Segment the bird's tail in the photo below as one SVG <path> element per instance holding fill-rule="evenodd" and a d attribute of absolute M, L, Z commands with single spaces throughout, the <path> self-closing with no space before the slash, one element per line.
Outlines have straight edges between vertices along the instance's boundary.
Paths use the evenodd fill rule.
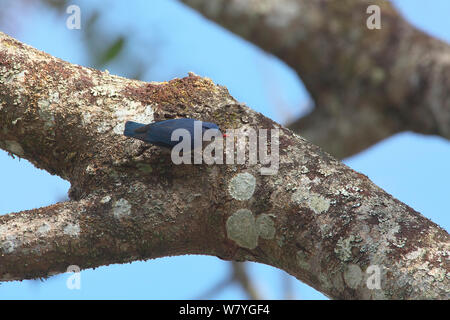
<path fill-rule="evenodd" d="M 125 124 L 124 135 L 128 137 L 136 137 L 137 133 L 136 134 L 135 130 L 145 126 L 145 124 L 143 124 L 131 121 L 127 121 Z"/>

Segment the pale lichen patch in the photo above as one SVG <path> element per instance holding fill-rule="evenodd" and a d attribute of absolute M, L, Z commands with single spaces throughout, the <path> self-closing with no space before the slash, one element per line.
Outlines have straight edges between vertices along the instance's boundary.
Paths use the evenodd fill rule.
<path fill-rule="evenodd" d="M 259 236 L 260 236 L 265 239 L 273 239 L 275 235 L 276 231 L 273 219 L 272 219 L 271 215 L 267 214 L 262 214 L 257 217 L 256 222 L 257 227 Z"/>
<path fill-rule="evenodd" d="M 95 171 L 95 167 L 91 164 L 90 164 L 86 167 L 85 172 L 89 175 L 94 175 L 96 170 Z"/>
<path fill-rule="evenodd" d="M 239 200 L 247 200 L 251 198 L 255 190 L 256 184 L 256 178 L 252 175 L 248 173 L 239 173 L 232 178 L 229 184 L 228 189 L 229 193 L 234 199 Z"/>
<path fill-rule="evenodd" d="M 311 195 L 308 200 L 308 204 L 311 209 L 317 214 L 320 214 L 327 211 L 329 209 L 330 205 L 330 200 L 325 198 L 320 195 L 316 194 L 311 194 Z"/>
<path fill-rule="evenodd" d="M 22 70 L 22 66 L 18 63 L 12 62 L 13 63 L 9 66 L 0 66 L 0 85 L 1 83 L 8 84 L 13 84 L 22 85 L 24 81 L 25 77 L 25 73 L 29 73 L 28 72 L 27 70 Z"/>
<path fill-rule="evenodd" d="M 68 223 L 64 228 L 63 233 L 64 231 L 64 234 L 74 237 L 78 237 L 80 233 L 80 228 L 79 224 Z"/>
<path fill-rule="evenodd" d="M 316 214 L 320 214 L 327 211 L 329 209 L 331 202 L 330 200 L 324 197 L 309 190 L 308 186 L 302 186 L 293 193 L 291 197 L 291 201 L 301 206 L 301 207 L 305 207 L 310 209 Z"/>
<path fill-rule="evenodd" d="M 360 242 L 362 240 L 359 236 L 355 237 L 354 235 L 350 235 L 349 237 L 344 239 L 342 237 L 338 240 L 335 248 L 334 251 L 337 257 L 342 261 L 349 261 L 353 258 L 352 252 L 352 248 L 356 242 Z"/>
<path fill-rule="evenodd" d="M 404 257 L 409 260 L 415 260 L 419 258 L 421 258 L 425 255 L 426 251 L 424 249 L 420 248 L 417 249 L 417 250 L 410 252 Z"/>
<path fill-rule="evenodd" d="M 337 173 L 337 171 L 334 167 L 330 166 L 320 166 L 318 170 L 319 173 L 326 177 Z"/>
<path fill-rule="evenodd" d="M 44 222 L 37 230 L 38 234 L 43 235 L 44 235 L 50 231 L 51 227 L 47 222 Z"/>
<path fill-rule="evenodd" d="M 100 122 L 97 126 L 97 132 L 100 133 L 104 133 L 110 130 L 111 128 L 111 124 L 103 121 L 104 122 Z"/>
<path fill-rule="evenodd" d="M 346 268 L 346 269 L 343 275 L 344 280 L 348 287 L 355 289 L 360 285 L 363 279 L 363 274 L 361 269 L 358 265 L 354 264 L 349 264 Z"/>
<path fill-rule="evenodd" d="M 12 253 L 18 245 L 17 240 L 15 236 L 7 236 L 6 239 L 6 241 L 4 241 L 0 244 L 0 248 L 1 248 L 3 252 L 8 253 Z"/>
<path fill-rule="evenodd" d="M 129 120 L 137 122 L 146 124 L 150 123 L 154 121 L 154 112 L 152 106 L 148 105 L 143 107 L 140 102 L 128 100 L 125 100 L 126 105 L 121 108 L 116 110 L 114 113 L 117 123 L 113 130 L 114 133 L 122 135 L 124 130 L 125 122 Z"/>
<path fill-rule="evenodd" d="M 298 190 L 292 194 L 291 199 L 292 202 L 297 204 L 300 205 L 307 199 L 307 191 L 302 188 Z"/>
<path fill-rule="evenodd" d="M 22 83 L 24 82 L 25 77 L 25 73 L 29 73 L 28 72 L 27 70 L 24 70 L 22 71 L 16 75 L 16 77 L 14 81 L 17 83 L 17 82 Z"/>
<path fill-rule="evenodd" d="M 436 280 L 441 282 L 444 281 L 447 275 L 447 271 L 445 269 L 441 268 L 433 268 L 428 272 L 428 276 L 429 275 L 435 278 Z"/>
<path fill-rule="evenodd" d="M 117 97 L 119 95 L 116 90 L 116 88 L 114 85 L 106 84 L 100 84 L 102 85 L 98 85 L 91 88 L 90 89 L 91 94 L 95 97 L 102 96 L 110 98 L 115 97 Z"/>
<path fill-rule="evenodd" d="M 241 247 L 252 249 L 256 248 L 258 244 L 258 230 L 256 226 L 255 219 L 251 211 L 247 209 L 240 209 L 231 215 L 227 220 L 226 224 L 227 236 Z"/>
<path fill-rule="evenodd" d="M 108 203 L 111 199 L 112 198 L 108 195 L 106 196 L 104 196 L 100 201 L 100 203 L 104 204 Z"/>
<path fill-rule="evenodd" d="M 86 126 L 91 124 L 92 120 L 92 113 L 90 112 L 85 112 L 84 114 L 83 112 L 81 119 L 83 126 Z"/>
<path fill-rule="evenodd" d="M 42 99 L 44 100 L 39 100 L 37 104 L 39 109 L 38 113 L 40 117 L 44 122 L 44 127 L 48 129 L 53 127 L 55 125 L 55 121 L 54 112 L 52 109 L 53 105 L 52 104 L 52 100 L 50 99 Z"/>
<path fill-rule="evenodd" d="M 113 214 L 116 218 L 119 218 L 130 215 L 131 213 L 131 207 L 132 207 L 128 201 L 126 199 L 122 198 L 120 199 L 114 203 L 112 210 Z"/>

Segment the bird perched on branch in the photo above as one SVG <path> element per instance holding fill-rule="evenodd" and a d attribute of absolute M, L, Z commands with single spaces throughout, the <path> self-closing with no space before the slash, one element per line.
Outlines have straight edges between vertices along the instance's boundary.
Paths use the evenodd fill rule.
<path fill-rule="evenodd" d="M 179 119 L 174 119 L 156 122 L 151 123 L 147 125 L 131 121 L 127 121 L 125 124 L 124 136 L 130 137 L 141 140 L 148 143 L 162 147 L 171 149 L 173 147 L 183 140 L 183 137 L 176 136 L 174 140 L 172 140 L 172 135 L 175 130 L 180 129 L 185 129 L 190 134 L 191 144 L 191 148 L 194 149 L 194 143 L 195 129 L 197 126 L 198 134 L 201 134 L 200 141 L 202 141 L 203 135 L 206 130 L 211 129 L 217 130 L 218 134 L 222 135 L 217 124 L 188 118 L 181 118 Z"/>

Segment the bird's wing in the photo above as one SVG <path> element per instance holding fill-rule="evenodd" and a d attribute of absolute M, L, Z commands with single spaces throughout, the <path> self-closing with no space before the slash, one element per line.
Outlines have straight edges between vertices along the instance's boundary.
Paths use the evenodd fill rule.
<path fill-rule="evenodd" d="M 148 125 L 145 125 L 134 130 L 135 133 L 146 133 L 149 128 L 151 124 L 146 124 Z"/>
<path fill-rule="evenodd" d="M 219 131 L 219 128 L 217 124 L 209 122 L 202 122 L 202 124 L 203 130 L 214 129 L 218 129 Z"/>
<path fill-rule="evenodd" d="M 180 139 L 173 141 L 171 140 L 172 132 L 177 129 L 183 128 L 189 131 L 189 121 L 183 121 L 183 122 L 171 120 L 166 121 L 158 122 L 150 124 L 148 129 L 147 136 L 150 141 L 155 144 L 166 147 L 173 147 L 182 140 Z"/>

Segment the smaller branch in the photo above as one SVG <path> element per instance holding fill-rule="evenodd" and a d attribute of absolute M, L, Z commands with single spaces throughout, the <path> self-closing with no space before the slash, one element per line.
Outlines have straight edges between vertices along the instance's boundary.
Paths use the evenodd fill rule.
<path fill-rule="evenodd" d="M 249 276 L 246 268 L 247 264 L 241 262 L 231 261 L 230 266 L 231 267 L 230 274 L 198 297 L 197 299 L 203 299 L 211 297 L 216 295 L 228 287 L 234 284 L 238 284 L 242 289 L 250 300 L 260 300 L 262 299 L 252 282 Z"/>
<path fill-rule="evenodd" d="M 366 25 L 368 3 L 363 1 L 345 0 L 268 0 L 263 2 L 251 0 L 183 0 L 183 2 L 197 10 L 205 16 L 279 58 L 295 70 L 304 83 L 315 102 L 317 110 L 309 117 L 290 126 L 311 141 L 339 158 L 343 158 L 363 150 L 374 143 L 400 131 L 412 131 L 424 134 L 435 134 L 450 140 L 450 45 L 418 30 L 405 21 L 388 1 L 377 2 L 381 9 L 382 23 L 381 29 L 370 30 Z"/>
<path fill-rule="evenodd" d="M 372 145 L 400 131 L 396 126 L 395 122 L 389 116 L 385 116 L 370 109 L 366 109 L 360 112 L 348 112 L 334 115 L 330 114 L 323 108 L 315 108 L 308 114 L 287 125 L 288 128 L 298 133 L 308 140 L 319 146 L 337 158 L 342 159 L 358 153 L 366 149 Z"/>
<path fill-rule="evenodd" d="M 238 283 L 247 295 L 249 299 L 256 300 L 261 300 L 262 298 L 256 289 L 253 283 L 248 274 L 246 266 L 248 266 L 248 264 L 240 262 L 232 261 L 233 275 L 232 277 L 233 281 Z"/>
<path fill-rule="evenodd" d="M 293 278 L 287 274 L 283 272 L 281 274 L 282 289 L 283 295 L 285 300 L 291 300 L 295 299 L 295 294 L 293 288 Z"/>
<path fill-rule="evenodd" d="M 84 213 L 88 212 L 91 205 L 89 201 L 66 201 L 49 206 L 0 216 L 0 273 L 0 281 L 20 280 L 46 277 L 66 271 L 68 266 L 72 264 L 89 266 L 90 251 L 93 247 L 86 237 L 80 235 L 83 226 L 80 220 Z M 44 254 L 45 258 L 41 259 Z"/>

